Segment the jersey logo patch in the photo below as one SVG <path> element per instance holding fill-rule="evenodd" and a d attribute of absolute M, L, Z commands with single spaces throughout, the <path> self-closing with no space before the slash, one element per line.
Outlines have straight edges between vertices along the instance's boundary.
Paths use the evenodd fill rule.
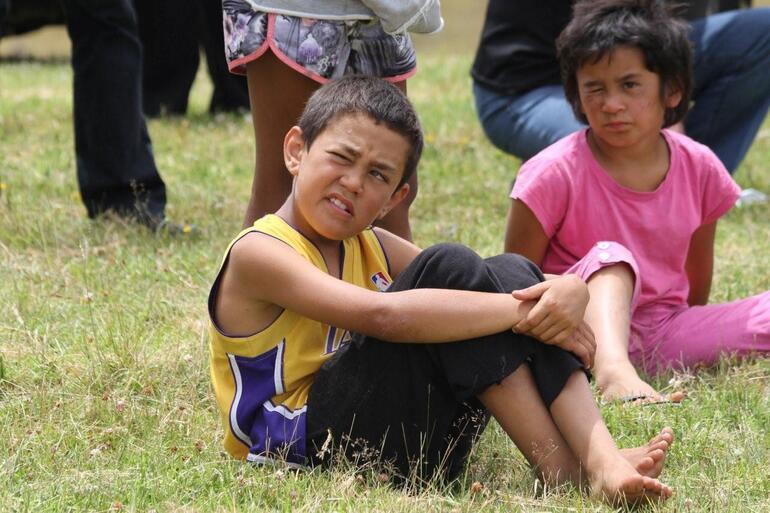
<path fill-rule="evenodd" d="M 391 283 L 383 272 L 378 272 L 371 276 L 371 280 L 379 291 L 384 292 L 390 287 Z"/>

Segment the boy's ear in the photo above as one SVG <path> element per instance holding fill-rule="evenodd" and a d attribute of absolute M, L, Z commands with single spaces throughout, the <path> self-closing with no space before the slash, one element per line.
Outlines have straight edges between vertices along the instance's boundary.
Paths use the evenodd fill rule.
<path fill-rule="evenodd" d="M 283 147 L 284 159 L 287 170 L 294 176 L 296 176 L 305 151 L 305 142 L 302 130 L 297 126 L 293 126 L 286 134 Z"/>
<path fill-rule="evenodd" d="M 378 220 L 384 218 L 393 207 L 394 207 L 406 197 L 410 189 L 409 183 L 403 183 L 391 196 L 391 197 L 386 204 L 380 211 L 377 217 Z"/>

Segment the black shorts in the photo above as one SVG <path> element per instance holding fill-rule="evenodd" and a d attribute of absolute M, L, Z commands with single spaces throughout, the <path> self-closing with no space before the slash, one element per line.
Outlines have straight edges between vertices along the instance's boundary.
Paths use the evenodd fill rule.
<path fill-rule="evenodd" d="M 389 465 L 395 477 L 422 480 L 437 476 L 450 481 L 459 476 L 475 439 L 483 431 L 489 415 L 476 397 L 491 385 L 498 383 L 524 363 L 529 365 L 539 392 L 547 407 L 558 396 L 570 375 L 582 367 L 574 355 L 531 338 L 508 331 L 461 342 L 430 344 L 385 342 L 358 334 L 321 368 L 310 391 L 306 429 L 307 453 L 312 465 L 327 464 L 339 453 L 356 463 L 380 463 Z M 507 254 L 484 260 L 464 246 L 444 244 L 425 250 L 394 282 L 390 291 L 418 288 L 439 288 L 504 292 L 527 287 L 544 279 L 536 265 L 517 255 Z"/>

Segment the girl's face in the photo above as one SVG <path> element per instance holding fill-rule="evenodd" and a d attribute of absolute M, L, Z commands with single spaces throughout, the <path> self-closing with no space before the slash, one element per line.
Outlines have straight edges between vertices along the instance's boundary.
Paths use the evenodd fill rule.
<path fill-rule="evenodd" d="M 588 121 L 594 136 L 608 148 L 620 150 L 638 148 L 658 140 L 666 109 L 675 107 L 681 99 L 681 93 L 666 91 L 661 99 L 660 76 L 646 68 L 642 52 L 634 47 L 619 47 L 595 63 L 587 63 L 580 67 L 576 73 L 581 109 Z"/>

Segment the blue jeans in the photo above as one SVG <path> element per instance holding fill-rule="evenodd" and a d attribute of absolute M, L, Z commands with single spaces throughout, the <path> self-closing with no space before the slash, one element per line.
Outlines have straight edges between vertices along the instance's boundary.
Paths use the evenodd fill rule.
<path fill-rule="evenodd" d="M 692 23 L 690 37 L 694 50 L 694 104 L 685 121 L 685 129 L 689 136 L 711 148 L 732 174 L 747 152 L 770 107 L 770 8 L 726 12 L 710 16 Z M 473 88 L 478 115 L 489 139 L 499 148 L 524 160 L 528 159 L 559 139 L 585 126 L 576 119 L 560 85 L 551 85 L 538 88 L 517 96 L 502 95 L 474 83 Z"/>

